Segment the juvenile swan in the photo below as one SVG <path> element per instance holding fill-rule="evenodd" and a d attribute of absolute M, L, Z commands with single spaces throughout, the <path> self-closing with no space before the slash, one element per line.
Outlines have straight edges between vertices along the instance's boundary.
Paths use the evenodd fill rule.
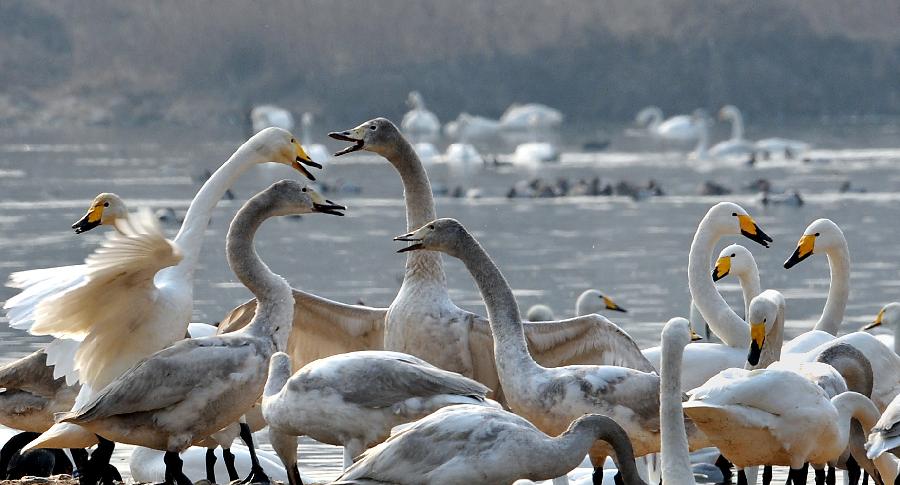
<path fill-rule="evenodd" d="M 571 421 L 584 414 L 599 413 L 609 416 L 625 429 L 638 456 L 659 451 L 659 377 L 654 373 L 648 373 L 624 367 L 576 365 L 546 369 L 534 361 L 528 350 L 516 301 L 503 275 L 478 242 L 455 219 L 438 219 L 413 232 L 394 239 L 413 243 L 399 251 L 431 250 L 443 252 L 462 261 L 474 279 L 485 302 L 495 343 L 494 348 L 498 373 L 510 409 L 529 420 L 545 433 L 554 434 L 563 432 Z M 597 475 L 602 476 L 602 464 L 609 451 L 604 444 L 596 443 L 589 452 Z"/>
<path fill-rule="evenodd" d="M 631 445 L 624 430 L 608 417 L 592 414 L 578 418 L 558 437 L 547 436 L 524 418 L 499 409 L 469 405 L 454 405 L 439 410 L 393 436 L 385 442 L 365 452 L 333 485 L 367 484 L 420 485 L 507 485 L 519 479 L 545 480 L 564 475 L 577 466 L 594 443 L 601 441 L 609 443 L 616 452 L 624 485 L 644 484 L 637 474 Z"/>
<path fill-rule="evenodd" d="M 268 424 L 272 443 L 288 472 L 291 485 L 300 485 L 296 454 L 297 436 L 306 435 L 320 442 L 344 447 L 344 468 L 348 467 L 365 449 L 388 438 L 393 427 L 425 416 L 444 406 L 455 404 L 484 404 L 488 388 L 477 382 L 452 372 L 441 370 L 422 360 L 407 354 L 384 351 L 359 351 L 321 359 L 308 364 L 291 376 L 291 362 L 288 354 L 276 353 L 272 358 L 262 404 L 263 415 Z"/>
<path fill-rule="evenodd" d="M 273 353 L 284 348 L 287 341 L 293 309 L 290 286 L 260 260 L 253 247 L 253 237 L 264 220 L 272 216 L 318 212 L 340 215 L 343 207 L 329 203 L 311 189 L 293 181 L 280 181 L 252 198 L 239 210 L 229 229 L 226 246 L 229 264 L 236 275 L 262 302 L 252 322 L 239 332 L 211 337 L 183 340 L 145 359 L 116 379 L 85 406 L 62 416 L 61 422 L 78 424 L 107 439 L 166 451 L 167 478 L 183 485 L 192 483 L 182 472 L 178 453 L 234 422 L 252 406 L 262 394 L 268 371 L 268 361 Z"/>

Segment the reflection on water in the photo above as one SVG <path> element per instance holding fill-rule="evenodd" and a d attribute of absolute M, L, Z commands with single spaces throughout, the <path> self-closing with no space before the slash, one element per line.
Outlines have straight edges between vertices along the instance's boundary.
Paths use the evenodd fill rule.
<path fill-rule="evenodd" d="M 833 219 L 845 230 L 853 260 L 852 289 L 843 331 L 850 332 L 869 321 L 884 303 L 898 299 L 900 255 L 895 249 L 900 150 L 823 150 L 810 154 L 814 162 L 783 161 L 752 168 L 695 170 L 676 152 L 565 154 L 559 164 L 543 166 L 537 172 L 518 172 L 510 168 L 480 170 L 463 181 L 453 178 L 443 165 L 428 168 L 435 186 L 481 187 L 484 197 L 476 200 L 438 198 L 438 214 L 458 218 L 475 232 L 512 284 L 522 307 L 545 302 L 560 316 L 573 315 L 576 296 L 586 288 L 597 288 L 614 297 L 629 313 L 608 315 L 644 346 L 656 345 L 663 322 L 672 316 L 688 314 L 687 252 L 696 224 L 711 204 L 727 198 L 743 205 L 776 241 L 770 250 L 736 237 L 722 241 L 744 243 L 758 259 L 764 288 L 779 288 L 788 298 L 788 338 L 809 328 L 822 310 L 829 276 L 825 255 L 816 255 L 790 271 L 781 268 L 808 223 L 821 216 Z M 69 228 L 98 192 L 115 191 L 132 206 L 170 207 L 183 212 L 202 181 L 202 173 L 223 162 L 238 142 L 226 141 L 195 146 L 124 142 L 109 144 L 0 144 L 0 278 L 16 270 L 79 263 L 102 239 L 103 228 L 84 235 L 74 235 Z M 399 287 L 404 261 L 391 237 L 406 231 L 400 181 L 390 165 L 375 157 L 353 156 L 328 162 L 321 179 L 362 187 L 361 195 L 329 194 L 329 198 L 348 205 L 347 218 L 317 215 L 273 220 L 262 227 L 256 242 L 262 258 L 293 285 L 336 300 L 387 306 Z M 236 280 L 225 263 L 223 239 L 230 219 L 242 201 L 278 178 L 296 176 L 280 167 L 256 167 L 235 186 L 236 199 L 221 201 L 210 224 L 195 287 L 195 321 L 213 322 L 250 295 Z M 579 179 L 596 175 L 610 181 L 627 180 L 641 183 L 653 177 L 668 195 L 639 202 L 620 197 L 583 197 L 507 200 L 503 195 L 514 182 L 530 177 Z M 807 203 L 801 207 L 762 207 L 755 194 L 743 193 L 722 197 L 693 196 L 699 183 L 708 179 L 737 189 L 757 178 L 767 178 L 777 187 L 799 189 Z M 481 299 L 461 263 L 445 259 L 452 297 L 463 307 L 484 313 Z M 45 341 L 1 326 L 2 357 L 8 360 L 28 353 Z M 337 449 L 305 446 L 300 457 L 315 460 L 328 477 L 339 464 Z M 730 281 L 722 285 L 728 300 L 739 308 L 740 290 Z M 838 186 L 847 180 L 866 193 L 838 194 Z M 14 293 L 2 288 L 0 302 Z M 167 228 L 174 235 L 177 224 Z"/>

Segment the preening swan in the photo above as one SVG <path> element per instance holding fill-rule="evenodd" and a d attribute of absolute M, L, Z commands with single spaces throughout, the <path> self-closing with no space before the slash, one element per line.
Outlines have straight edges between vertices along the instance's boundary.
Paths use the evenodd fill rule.
<path fill-rule="evenodd" d="M 696 119 L 690 115 L 677 115 L 663 121 L 663 113 L 661 109 L 655 106 L 650 106 L 641 110 L 636 117 L 636 123 L 644 127 L 652 135 L 663 139 L 675 141 L 687 141 L 699 138 L 700 132 Z"/>
<path fill-rule="evenodd" d="M 865 326 L 863 330 L 869 330 L 883 325 L 887 328 L 891 330 L 892 334 L 876 334 L 875 337 L 889 348 L 893 349 L 895 353 L 900 354 L 900 339 L 897 334 L 900 329 L 900 303 L 896 302 L 892 302 L 884 306 L 879 312 L 873 322 Z"/>
<path fill-rule="evenodd" d="M 78 424 L 97 434 L 113 440 L 166 451 L 167 478 L 183 485 L 192 483 L 182 474 L 179 453 L 232 423 L 253 406 L 262 393 L 268 370 L 268 360 L 272 354 L 286 346 L 293 309 L 290 287 L 281 277 L 273 273 L 258 257 L 253 247 L 253 236 L 264 219 L 279 215 L 318 212 L 339 215 L 342 207 L 328 202 L 312 190 L 294 181 L 280 181 L 250 199 L 239 211 L 229 228 L 226 247 L 229 264 L 236 275 L 262 302 L 251 324 L 238 332 L 210 337 L 183 340 L 146 358 L 110 383 L 89 403 L 61 416 L 60 422 Z"/>
<path fill-rule="evenodd" d="M 422 419 L 365 453 L 333 483 L 339 485 L 360 484 L 429 485 L 509 484 L 518 479 L 545 480 L 561 476 L 578 466 L 587 451 L 597 442 L 607 443 L 615 451 L 624 483 L 628 485 L 644 484 L 637 474 L 631 446 L 624 431 L 610 418 L 595 414 L 579 417 L 557 437 L 547 436 L 524 418 L 500 409 L 468 405 L 457 405 L 444 408 Z"/>
<path fill-rule="evenodd" d="M 455 404 L 484 404 L 488 387 L 458 374 L 439 369 L 422 360 L 407 354 L 385 351 L 360 351 L 333 356 L 312 362 L 291 375 L 291 362 L 288 354 L 276 353 L 272 358 L 262 403 L 262 411 L 268 425 L 272 444 L 288 472 L 291 485 L 301 485 L 297 464 L 297 436 L 306 435 L 320 442 L 344 447 L 344 468 L 348 467 L 367 448 L 388 438 L 393 427 L 424 417 L 442 407 Z"/>
<path fill-rule="evenodd" d="M 556 434 L 564 431 L 572 420 L 586 413 L 600 413 L 610 417 L 625 429 L 638 456 L 659 451 L 659 377 L 655 374 L 617 366 L 593 365 L 578 365 L 550 368 L 543 367 L 532 359 L 527 347 L 516 301 L 503 275 L 478 242 L 455 219 L 439 219 L 395 240 L 413 242 L 399 252 L 429 250 L 442 252 L 461 260 L 469 271 L 481 293 L 487 307 L 494 343 L 494 353 L 501 382 L 509 408 L 529 420 L 545 433 Z M 602 465 L 610 450 L 599 444 L 591 448 L 590 455 L 596 474 L 602 474 Z"/>

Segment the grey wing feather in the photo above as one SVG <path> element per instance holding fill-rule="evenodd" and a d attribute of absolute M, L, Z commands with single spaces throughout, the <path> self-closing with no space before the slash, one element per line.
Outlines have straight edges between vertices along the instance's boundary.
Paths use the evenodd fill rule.
<path fill-rule="evenodd" d="M 47 366 L 47 355 L 42 349 L 27 356 L 4 365 L 0 369 L 0 388 L 17 389 L 48 398 L 53 397 L 60 387 L 64 385 L 64 378 L 53 379 L 53 369 Z"/>

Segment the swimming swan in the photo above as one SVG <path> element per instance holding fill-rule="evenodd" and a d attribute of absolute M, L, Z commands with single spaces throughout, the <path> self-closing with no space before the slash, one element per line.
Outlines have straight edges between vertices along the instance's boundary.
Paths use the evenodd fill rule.
<path fill-rule="evenodd" d="M 731 122 L 731 135 L 729 139 L 718 143 L 712 146 L 709 150 L 709 154 L 715 158 L 724 158 L 738 156 L 746 159 L 753 155 L 756 149 L 753 143 L 748 141 L 743 138 L 743 120 L 742 115 L 739 109 L 732 105 L 726 105 L 720 109 L 719 118 L 723 120 L 727 120 Z"/>
<path fill-rule="evenodd" d="M 636 117 L 636 123 L 644 127 L 652 135 L 664 139 L 676 141 L 685 141 L 697 139 L 700 135 L 700 131 L 695 118 L 690 115 L 677 115 L 663 121 L 663 113 L 661 109 L 655 106 L 650 106 L 641 110 Z"/>
<path fill-rule="evenodd" d="M 625 429 L 638 456 L 659 451 L 659 378 L 657 374 L 612 365 L 577 365 L 547 368 L 534 361 L 528 350 L 516 301 L 503 275 L 478 242 L 455 219 L 439 219 L 395 240 L 413 242 L 399 252 L 428 250 L 442 252 L 459 259 L 463 262 L 478 286 L 487 307 L 494 343 L 494 353 L 501 382 L 509 408 L 533 423 L 544 432 L 554 434 L 563 432 L 572 420 L 584 414 L 597 412 L 609 416 Z M 610 449 L 598 443 L 589 452 L 596 473 L 602 474 L 602 465 Z"/>
<path fill-rule="evenodd" d="M 418 91 L 413 91 L 408 94 L 407 103 L 412 109 L 404 115 L 401 124 L 401 129 L 406 133 L 414 137 L 431 137 L 440 135 L 441 125 L 436 115 L 427 109 L 422 96 Z"/>
<path fill-rule="evenodd" d="M 862 330 L 869 330 L 883 325 L 891 330 L 894 333 L 890 335 L 878 334 L 874 336 L 886 346 L 893 349 L 895 353 L 900 354 L 900 339 L 897 334 L 900 329 L 900 303 L 896 302 L 892 302 L 884 306 L 879 312 L 873 322 L 865 326 Z"/>
<path fill-rule="evenodd" d="M 367 451 L 335 481 L 333 485 L 367 484 L 428 485 L 509 484 L 518 479 L 545 480 L 564 475 L 579 465 L 588 449 L 598 442 L 609 443 L 618 458 L 624 484 L 631 485 L 645 484 L 638 476 L 630 443 L 623 429 L 608 417 L 592 414 L 577 418 L 560 436 L 552 437 L 546 435 L 525 419 L 515 414 L 496 408 L 468 405 L 455 405 L 446 407 L 418 421 L 381 444 Z"/>
<path fill-rule="evenodd" d="M 593 314 L 599 314 L 606 311 L 615 311 L 627 313 L 627 310 L 615 303 L 613 299 L 594 289 L 588 289 L 581 293 L 576 301 L 575 310 L 575 316 L 583 316 Z M 549 321 L 554 320 L 555 317 L 552 310 L 549 306 L 541 304 L 537 304 L 530 307 L 526 312 L 526 320 L 532 322 Z"/>
<path fill-rule="evenodd" d="M 344 468 L 348 467 L 366 449 L 388 438 L 393 427 L 424 417 L 442 407 L 454 404 L 484 404 L 488 387 L 458 374 L 439 369 L 422 360 L 407 354 L 385 351 L 360 351 L 333 356 L 312 362 L 291 375 L 291 362 L 288 354 L 276 353 L 271 359 L 268 379 L 263 396 L 262 407 L 272 444 L 289 474 L 290 485 L 301 485 L 297 464 L 297 436 L 306 435 L 320 442 L 344 447 Z"/>
<path fill-rule="evenodd" d="M 177 454 L 234 422 L 254 404 L 263 392 L 270 355 L 286 346 L 293 310 L 289 285 L 260 260 L 253 247 L 253 237 L 264 220 L 277 215 L 318 212 L 339 215 L 343 207 L 328 202 L 311 189 L 293 181 L 280 181 L 250 199 L 238 212 L 229 229 L 226 248 L 229 263 L 238 278 L 263 302 L 252 322 L 241 331 L 212 337 L 183 340 L 145 359 L 114 380 L 89 403 L 60 417 L 60 422 L 78 424 L 108 439 L 167 451 L 166 462 L 170 477 L 182 485 L 191 483 L 181 471 L 181 461 Z"/>

